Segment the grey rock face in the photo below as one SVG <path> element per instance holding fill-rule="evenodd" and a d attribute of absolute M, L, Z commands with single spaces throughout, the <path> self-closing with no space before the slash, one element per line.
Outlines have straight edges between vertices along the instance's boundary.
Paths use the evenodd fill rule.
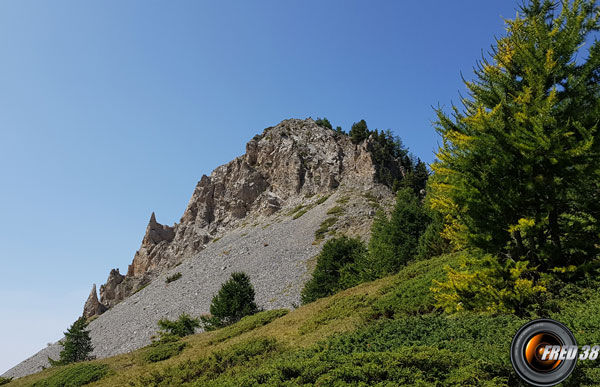
<path fill-rule="evenodd" d="M 136 253 L 125 277 L 117 278 L 110 276 L 106 284 L 101 287 L 101 302 L 109 308 L 120 302 L 148 283 L 165 270 L 174 266 L 204 249 L 211 240 L 243 223 L 244 218 L 275 214 L 285 203 L 308 196 L 331 193 L 341 185 L 360 187 L 374 184 L 375 169 L 370 152 L 371 146 L 368 140 L 358 145 L 352 144 L 349 137 L 318 125 L 311 119 L 302 120 L 290 119 L 265 130 L 247 143 L 245 154 L 215 169 L 210 176 L 202 176 L 179 223 L 171 227 L 158 223 L 153 212 L 140 248 Z"/>
<path fill-rule="evenodd" d="M 99 315 L 103 313 L 107 310 L 106 306 L 100 303 L 98 299 L 97 294 L 96 284 L 94 284 L 91 291 L 89 296 L 84 306 L 83 317 L 88 318 Z"/>

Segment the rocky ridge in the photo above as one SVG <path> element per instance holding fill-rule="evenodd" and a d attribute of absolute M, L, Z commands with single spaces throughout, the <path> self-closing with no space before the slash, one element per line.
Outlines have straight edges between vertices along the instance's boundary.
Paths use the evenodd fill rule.
<path fill-rule="evenodd" d="M 302 197 L 332 192 L 343 182 L 347 185 L 373 184 L 376 170 L 371 158 L 369 139 L 358 145 L 351 144 L 350 137 L 317 125 L 312 119 L 301 120 L 291 119 L 266 129 L 246 144 L 246 153 L 227 164 L 216 168 L 209 176 L 203 175 L 197 185 L 180 222 L 171 227 L 158 223 L 153 212 L 140 247 L 124 276 L 116 268 L 111 271 L 106 283 L 100 287 L 100 303 L 107 308 L 111 308 L 147 284 L 165 269 L 170 268 L 204 249 L 210 241 L 242 223 L 244 219 L 260 215 L 271 215 L 279 211 L 284 204 Z M 85 310 L 103 310 L 86 304 Z"/>
<path fill-rule="evenodd" d="M 172 226 L 160 225 L 152 213 L 141 246 L 124 276 L 116 268 L 110 272 L 107 282 L 100 287 L 100 301 L 94 285 L 84 309 L 85 317 L 95 317 L 89 324 L 95 355 L 100 358 L 127 352 L 149 344 L 160 318 L 176 318 L 182 311 L 197 316 L 208 312 L 211 298 L 233 271 L 244 271 L 249 275 L 255 288 L 257 303 L 264 309 L 290 308 L 300 304 L 300 292 L 311 271 L 322 242 L 314 232 L 330 220 L 325 237 L 341 233 L 367 238 L 376 208 L 390 204 L 394 197 L 389 189 L 375 181 L 375 169 L 369 151 L 369 139 L 357 145 L 352 144 L 349 137 L 319 126 L 312 119 L 302 120 L 286 120 L 266 130 L 246 144 L 246 154 L 214 170 L 210 176 L 203 176 L 197 185 L 180 222 Z M 55 343 L 8 371 L 4 376 L 17 377 L 36 372 L 48 365 L 47 356 L 57 358 L 61 347 Z M 182 273 L 182 278 L 168 285 L 164 279 L 176 273 Z"/>

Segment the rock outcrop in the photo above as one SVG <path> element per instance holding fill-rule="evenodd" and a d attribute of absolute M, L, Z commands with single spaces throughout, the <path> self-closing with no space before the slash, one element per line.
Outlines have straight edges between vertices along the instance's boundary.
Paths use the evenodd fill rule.
<path fill-rule="evenodd" d="M 267 216 L 276 213 L 285 203 L 317 194 L 326 194 L 336 189 L 342 184 L 352 186 L 374 185 L 376 167 L 371 156 L 372 139 L 368 139 L 357 145 L 353 144 L 348 136 L 320 126 L 311 119 L 302 120 L 291 119 L 266 129 L 247 143 L 245 154 L 215 169 L 209 176 L 203 175 L 197 185 L 180 222 L 171 227 L 158 223 L 153 212 L 140 247 L 137 251 L 125 277 L 113 269 L 110 274 L 106 284 L 102 285 L 100 291 L 100 301 L 109 308 L 115 305 L 147 284 L 161 272 L 178 264 L 184 259 L 202 250 L 210 241 L 242 223 L 246 217 Z M 404 173 L 401 169 L 392 173 Z"/>
<path fill-rule="evenodd" d="M 91 291 L 89 296 L 84 306 L 83 317 L 88 318 L 104 313 L 107 309 L 107 307 L 101 303 L 100 303 L 98 299 L 97 294 L 96 284 L 94 284 Z"/>

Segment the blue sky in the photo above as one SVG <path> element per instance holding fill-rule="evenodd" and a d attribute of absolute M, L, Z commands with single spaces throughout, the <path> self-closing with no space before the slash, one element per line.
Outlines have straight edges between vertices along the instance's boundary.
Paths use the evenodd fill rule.
<path fill-rule="evenodd" d="M 353 122 L 365 118 L 370 128 L 392 129 L 417 156 L 430 163 L 438 140 L 431 123 L 434 118 L 432 106 L 449 105 L 463 88 L 460 74 L 470 77 L 472 67 L 504 28 L 502 17 L 514 18 L 516 3 L 504 0 L 418 1 L 180 1 L 0 1 L 0 262 L 3 274 L 0 283 L 0 374 L 54 340 L 78 317 L 93 283 L 103 284 L 111 268 L 118 267 L 125 271 L 140 243 L 152 210 L 161 224 L 178 221 L 201 175 L 243 153 L 246 142 L 263 129 L 287 118 L 326 117 L 347 130 Z"/>

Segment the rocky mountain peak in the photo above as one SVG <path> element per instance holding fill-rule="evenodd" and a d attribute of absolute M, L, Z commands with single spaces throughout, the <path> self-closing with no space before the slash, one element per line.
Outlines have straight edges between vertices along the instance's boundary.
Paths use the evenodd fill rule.
<path fill-rule="evenodd" d="M 227 231 L 237 227 L 247 218 L 268 217 L 306 197 L 329 193 L 341 186 L 364 189 L 374 185 L 376 168 L 371 153 L 370 138 L 359 144 L 353 144 L 349 136 L 318 125 L 310 119 L 289 119 L 266 129 L 247 143 L 245 154 L 224 165 L 218 167 L 209 175 L 203 175 L 197 184 L 179 223 L 169 226 L 158 223 L 153 212 L 141 244 L 125 276 L 114 270 L 100 290 L 102 304 L 111 307 L 147 284 L 161 272 L 179 263 L 184 259 L 201 251 L 211 240 Z"/>

